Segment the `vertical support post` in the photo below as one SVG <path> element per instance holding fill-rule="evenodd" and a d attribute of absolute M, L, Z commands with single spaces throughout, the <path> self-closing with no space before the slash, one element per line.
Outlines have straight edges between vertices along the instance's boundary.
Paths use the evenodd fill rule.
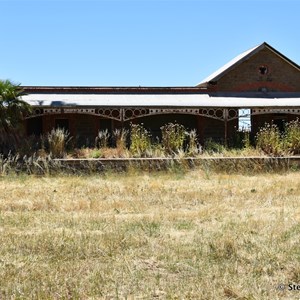
<path fill-rule="evenodd" d="M 92 116 L 93 118 L 94 132 L 94 136 L 96 136 L 97 138 L 98 134 L 98 133 L 100 129 L 100 122 L 98 117 L 94 115 Z"/>
<path fill-rule="evenodd" d="M 228 110 L 227 108 L 225 109 L 224 107 L 223 112 L 224 128 L 224 146 L 227 147 L 228 145 Z"/>
<path fill-rule="evenodd" d="M 69 124 L 69 128 L 68 132 L 69 131 L 71 136 L 75 137 L 77 133 L 77 123 L 78 115 L 73 114 L 69 114 L 67 120 L 68 118 Z"/>
<path fill-rule="evenodd" d="M 120 108 L 120 113 L 121 125 L 121 129 L 123 133 L 124 126 L 124 122 L 125 110 L 122 108 Z"/>
<path fill-rule="evenodd" d="M 201 116 L 197 116 L 197 131 L 200 144 L 203 145 L 204 143 L 204 137 L 205 127 L 204 129 L 205 123 L 204 118 Z"/>

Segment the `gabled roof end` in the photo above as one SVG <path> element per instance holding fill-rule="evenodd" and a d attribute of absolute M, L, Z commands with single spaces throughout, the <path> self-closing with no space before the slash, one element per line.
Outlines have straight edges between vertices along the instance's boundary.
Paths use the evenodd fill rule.
<path fill-rule="evenodd" d="M 300 70 L 300 69 L 299 65 L 289 59 L 267 43 L 268 42 L 263 42 L 263 43 L 248 50 L 244 52 L 237 56 L 222 67 L 203 80 L 196 86 L 200 87 L 204 87 L 208 85 L 208 84 L 212 82 L 216 82 L 225 74 L 233 68 L 261 50 L 267 48 L 296 68 Z"/>

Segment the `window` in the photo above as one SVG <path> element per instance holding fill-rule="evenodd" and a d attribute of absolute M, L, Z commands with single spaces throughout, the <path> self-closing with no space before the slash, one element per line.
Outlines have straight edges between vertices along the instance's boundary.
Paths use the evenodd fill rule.
<path fill-rule="evenodd" d="M 268 72 L 268 67 L 264 65 L 263 65 L 259 67 L 259 73 L 262 75 L 266 75 Z"/>

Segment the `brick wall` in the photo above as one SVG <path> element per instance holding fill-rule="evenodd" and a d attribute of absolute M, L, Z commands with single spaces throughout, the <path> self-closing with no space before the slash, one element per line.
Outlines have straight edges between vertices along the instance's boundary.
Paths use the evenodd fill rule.
<path fill-rule="evenodd" d="M 300 91 L 300 71 L 269 49 L 265 48 L 254 55 L 247 60 L 244 61 L 226 74 L 218 80 L 217 85 L 213 86 L 213 89 L 217 91 L 235 91 L 239 92 L 248 91 L 259 91 L 263 89 L 267 89 L 267 91 L 276 91 L 293 92 Z M 266 74 L 261 74 L 260 67 L 266 67 L 267 71 Z"/>

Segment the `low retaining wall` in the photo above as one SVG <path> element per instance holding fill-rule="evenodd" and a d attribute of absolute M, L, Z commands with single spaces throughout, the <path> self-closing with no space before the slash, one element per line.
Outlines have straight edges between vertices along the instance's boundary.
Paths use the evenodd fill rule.
<path fill-rule="evenodd" d="M 54 161 L 62 165 L 62 167 L 78 169 L 84 169 L 89 168 L 92 170 L 103 170 L 111 168 L 118 170 L 125 170 L 129 167 L 147 169 L 166 169 L 172 167 L 184 167 L 191 168 L 197 166 L 205 168 L 210 168 L 221 171 L 237 171 L 241 170 L 256 171 L 279 170 L 300 169 L 300 156 L 275 157 L 252 156 L 254 157 L 207 157 L 195 158 L 191 157 L 185 158 L 115 158 L 103 159 L 104 158 L 97 159 L 54 159 Z"/>

